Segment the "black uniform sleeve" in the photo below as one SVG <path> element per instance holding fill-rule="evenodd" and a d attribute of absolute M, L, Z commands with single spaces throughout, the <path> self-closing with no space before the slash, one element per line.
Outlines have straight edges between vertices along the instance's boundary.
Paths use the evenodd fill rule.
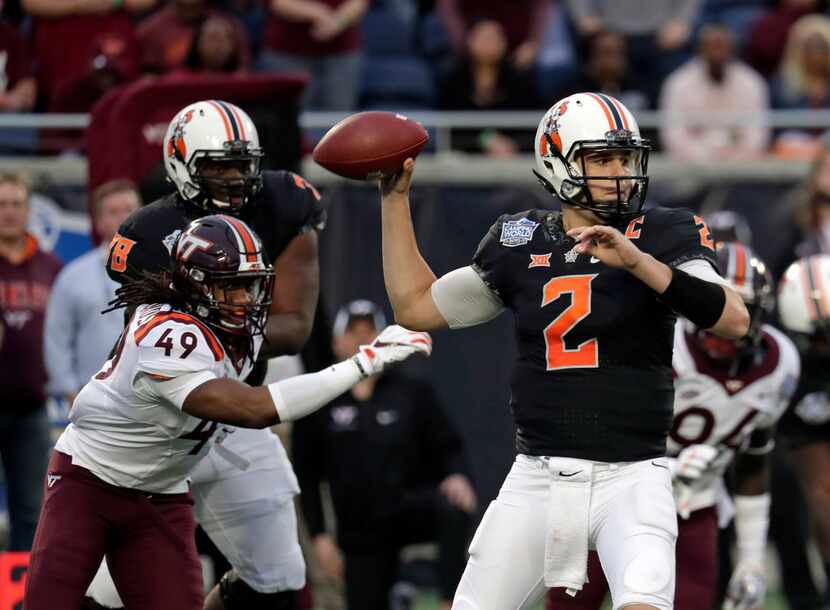
<path fill-rule="evenodd" d="M 643 230 L 645 234 L 657 241 L 651 253 L 660 261 L 670 266 L 674 267 L 691 260 L 707 260 L 717 271 L 717 260 L 715 255 L 714 244 L 708 227 L 702 217 L 696 215 L 691 210 L 683 208 L 675 209 L 668 209 L 662 208 L 654 211 L 656 226 L 647 226 L 652 223 L 652 218 L 647 217 Z"/>
<path fill-rule="evenodd" d="M 421 442 L 421 454 L 433 478 L 439 481 L 452 474 L 462 474 L 472 481 L 471 471 L 462 437 L 449 418 L 441 405 L 433 388 L 428 383 L 422 382 L 414 389 L 418 398 L 418 407 L 416 411 L 420 418 L 419 427 Z"/>
<path fill-rule="evenodd" d="M 301 491 L 300 504 L 310 535 L 313 537 L 326 531 L 320 485 L 326 479 L 324 450 L 325 444 L 324 433 L 325 419 L 328 409 L 324 408 L 308 417 L 295 421 L 292 427 L 292 461 Z"/>
<path fill-rule="evenodd" d="M 143 271 L 156 272 L 169 269 L 170 264 L 170 253 L 161 240 L 157 240 L 147 237 L 148 233 L 143 229 L 145 225 L 154 221 L 147 207 L 136 211 L 122 223 L 116 235 L 110 244 L 107 262 L 107 273 L 112 280 L 120 284 L 135 280 Z"/>
<path fill-rule="evenodd" d="M 518 248 L 503 245 L 501 239 L 504 223 L 510 221 L 512 217 L 508 215 L 502 215 L 490 228 L 480 243 L 473 257 L 472 266 L 479 274 L 487 286 L 499 296 L 503 302 L 508 303 L 510 295 L 514 292 L 514 282 L 516 277 L 515 262 L 517 258 Z"/>

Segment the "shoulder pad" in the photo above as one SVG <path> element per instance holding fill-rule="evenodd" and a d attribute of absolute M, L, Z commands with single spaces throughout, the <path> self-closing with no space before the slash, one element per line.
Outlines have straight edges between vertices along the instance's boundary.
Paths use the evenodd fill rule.
<path fill-rule="evenodd" d="M 139 351 L 138 366 L 143 371 L 164 376 L 174 377 L 183 374 L 211 369 L 224 360 L 225 354 L 223 346 L 210 328 L 195 317 L 185 313 L 167 309 L 148 308 L 139 312 L 132 334 L 132 338 Z"/>

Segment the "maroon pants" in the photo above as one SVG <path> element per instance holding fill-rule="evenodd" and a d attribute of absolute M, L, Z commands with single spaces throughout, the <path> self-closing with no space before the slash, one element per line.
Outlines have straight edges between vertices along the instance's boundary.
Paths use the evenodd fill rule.
<path fill-rule="evenodd" d="M 717 545 L 718 533 L 717 514 L 714 506 L 693 512 L 688 520 L 679 520 L 678 538 L 676 548 L 677 570 L 674 610 L 697 610 L 710 608 L 715 600 L 717 581 Z M 546 599 L 546 610 L 599 610 L 608 591 L 608 585 L 604 575 L 596 552 L 589 553 L 588 570 L 589 581 L 575 597 L 568 596 L 563 588 L 550 589 Z"/>
<path fill-rule="evenodd" d="M 44 500 L 31 555 L 24 600 L 24 610 L 77 610 L 105 554 L 114 581 L 125 606 L 131 610 L 202 610 L 203 590 L 201 567 L 194 543 L 195 524 L 192 513 L 192 499 L 189 493 L 153 495 L 107 484 L 85 469 L 71 464 L 70 456 L 54 451 L 49 464 Z"/>

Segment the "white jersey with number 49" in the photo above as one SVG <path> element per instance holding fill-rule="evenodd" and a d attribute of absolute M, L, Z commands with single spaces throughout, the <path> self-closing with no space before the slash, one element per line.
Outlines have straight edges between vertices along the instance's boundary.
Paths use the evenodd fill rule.
<path fill-rule="evenodd" d="M 688 504 L 691 511 L 714 505 L 721 487 L 720 479 L 738 452 L 747 448 L 752 431 L 772 428 L 784 412 L 796 387 L 800 371 L 800 362 L 797 350 L 792 341 L 779 331 L 767 325 L 762 326 L 762 340 L 765 350 L 763 359 L 754 366 L 731 378 L 728 371 L 714 366 L 686 333 L 688 326 L 680 320 L 675 329 L 673 364 L 675 379 L 674 421 L 668 442 L 668 455 L 675 456 L 685 447 L 696 444 L 707 444 L 719 449 L 719 453 L 708 470 L 690 485 L 692 495 Z"/>
<path fill-rule="evenodd" d="M 190 416 L 181 409 L 185 399 L 192 390 L 209 380 L 219 378 L 244 379 L 251 370 L 251 360 L 247 358 L 238 368 L 214 332 L 195 316 L 172 309 L 169 305 L 143 305 L 138 308 L 118 342 L 114 355 L 78 394 L 71 410 L 69 425 L 56 444 L 57 450 L 72 456 L 72 463 L 92 471 L 99 478 L 114 485 L 157 493 L 179 493 L 187 491 L 187 479 L 192 469 L 210 448 L 217 423 Z"/>

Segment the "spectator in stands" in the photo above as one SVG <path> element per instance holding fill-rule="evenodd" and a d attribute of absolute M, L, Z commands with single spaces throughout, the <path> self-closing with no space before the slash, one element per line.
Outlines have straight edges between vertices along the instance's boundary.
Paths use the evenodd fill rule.
<path fill-rule="evenodd" d="M 768 95 L 765 81 L 751 68 L 734 57 L 734 37 L 728 28 L 712 23 L 701 30 L 697 56 L 682 66 L 666 80 L 661 93 L 660 108 L 665 114 L 660 134 L 664 146 L 674 158 L 694 160 L 733 159 L 757 157 L 765 151 L 769 137 L 768 128 L 763 124 L 729 127 L 718 125 L 709 126 L 676 124 L 690 114 L 699 115 L 710 112 L 737 112 L 756 121 L 762 121 L 768 109 Z"/>
<path fill-rule="evenodd" d="M 37 91 L 32 62 L 28 52 L 27 45 L 14 24 L 0 16 L 0 112 L 28 112 L 32 110 L 35 104 Z"/>
<path fill-rule="evenodd" d="M 440 107 L 449 110 L 506 110 L 537 108 L 538 101 L 532 76 L 529 70 L 519 70 L 509 61 L 506 36 L 500 23 L 493 20 L 482 20 L 473 25 L 468 32 L 466 52 L 458 59 L 455 67 L 448 75 L 441 87 Z M 456 143 L 460 148 L 473 152 L 480 152 L 499 157 L 511 156 L 516 153 L 517 146 L 513 138 L 490 128 L 484 131 L 477 131 L 459 134 Z"/>
<path fill-rule="evenodd" d="M 101 314 L 115 297 L 115 289 L 119 286 L 106 275 L 106 263 L 110 242 L 122 222 L 142 204 L 134 183 L 127 180 L 116 180 L 100 185 L 93 194 L 93 220 L 96 232 L 101 241 L 99 246 L 73 261 L 60 272 L 52 290 L 46 314 L 44 341 L 44 348 L 50 391 L 54 394 L 64 396 L 71 405 L 78 390 L 98 371 L 110 352 L 124 327 L 123 312 L 117 311 Z"/>
<path fill-rule="evenodd" d="M 830 109 L 830 19 L 822 15 L 808 15 L 798 20 L 791 28 L 779 72 L 770 85 L 773 108 L 780 109 Z M 810 159 L 815 155 L 820 145 L 821 129 L 786 129 L 776 136 L 774 152 L 779 156 Z"/>
<path fill-rule="evenodd" d="M 23 7 L 32 18 L 34 53 L 38 66 L 37 73 L 39 92 L 43 107 L 49 108 L 56 93 L 64 82 L 77 79 L 88 71 L 90 53 L 95 48 L 107 48 L 110 54 L 122 57 L 130 78 L 136 74 L 138 51 L 132 18 L 154 7 L 157 0 L 82 0 L 71 2 L 59 2 L 55 0 L 22 0 Z"/>
<path fill-rule="evenodd" d="M 652 101 L 655 97 L 663 79 L 686 59 L 693 23 L 699 12 L 702 0 L 567 0 L 578 33 L 581 37 L 586 38 L 602 30 L 618 32 L 626 37 L 630 64 L 637 67 L 638 78 Z"/>
<path fill-rule="evenodd" d="M 438 576 L 443 607 L 448 608 L 464 566 L 469 531 L 477 500 L 470 478 L 462 440 L 439 405 L 431 386 L 398 373 L 386 373 L 363 381 L 306 421 L 293 424 L 293 454 L 301 490 L 301 504 L 320 565 L 334 578 L 345 578 L 348 609 L 388 610 L 390 591 L 398 575 L 400 550 L 405 545 L 432 540 L 439 544 Z M 350 348 L 375 337 L 386 321 L 377 305 L 363 300 L 349 303 L 338 311 L 334 325 L 334 352 L 338 357 Z M 337 542 L 326 532 L 319 484 L 329 482 L 337 524 Z"/>
<path fill-rule="evenodd" d="M 136 75 L 137 65 L 137 56 L 129 50 L 119 37 L 112 39 L 101 36 L 91 45 L 88 60 L 85 67 L 71 78 L 63 79 L 56 89 L 48 104 L 48 112 L 80 113 L 89 112 L 97 100 L 111 89 L 129 81 Z"/>
<path fill-rule="evenodd" d="M 184 66 L 196 35 L 203 21 L 213 16 L 223 16 L 232 21 L 236 30 L 236 38 L 245 42 L 240 45 L 242 51 L 241 65 L 246 66 L 250 63 L 250 48 L 244 26 L 233 16 L 213 6 L 212 0 L 168 0 L 167 4 L 157 12 L 147 17 L 139 23 L 137 30 L 138 39 L 141 46 L 141 65 L 144 72 L 156 74 L 164 74 Z"/>
<path fill-rule="evenodd" d="M 585 42 L 585 57 L 582 70 L 576 78 L 568 85 L 567 90 L 560 91 L 558 95 L 552 97 L 559 100 L 575 92 L 586 91 L 598 91 L 613 96 L 634 112 L 647 109 L 649 101 L 645 93 L 630 75 L 626 39 L 620 33 L 602 30 L 592 35 Z"/>
<path fill-rule="evenodd" d="M 32 544 L 42 497 L 42 489 L 51 445 L 49 422 L 45 406 L 47 377 L 43 356 L 43 329 L 45 312 L 51 286 L 62 265 L 56 258 L 40 249 L 36 240 L 27 230 L 29 211 L 29 190 L 22 178 L 14 174 L 0 174 L 0 310 L 4 315 L 5 336 L 0 352 L 0 393 L 3 397 L 3 408 L 0 412 L 0 452 L 8 493 L 10 528 L 10 550 L 29 550 Z"/>
<path fill-rule="evenodd" d="M 765 77 L 769 77 L 777 71 L 785 48 L 790 29 L 797 20 L 808 13 L 816 12 L 825 3 L 820 0 L 779 0 L 776 6 L 770 9 L 755 21 L 750 30 L 746 50 L 749 63 Z"/>
<path fill-rule="evenodd" d="M 369 5 L 369 0 L 272 0 L 266 28 L 264 44 L 259 61 L 259 68 L 264 71 L 280 72 L 289 71 L 304 71 L 310 73 L 311 79 L 302 99 L 303 107 L 318 110 L 352 110 L 357 107 L 363 55 L 359 24 Z"/>
<path fill-rule="evenodd" d="M 500 0 L 436 0 L 436 11 L 450 38 L 451 43 L 457 54 L 462 55 L 466 49 L 469 30 L 480 20 L 494 20 L 501 24 L 507 38 L 508 51 L 514 64 L 521 69 L 528 69 L 535 63 L 540 46 L 542 36 L 551 14 L 551 0 L 515 0 L 511 2 Z"/>
<path fill-rule="evenodd" d="M 247 60 L 250 56 L 247 39 L 241 35 L 236 23 L 226 16 L 222 15 L 213 15 L 202 22 L 195 35 L 183 67 L 184 71 L 188 73 L 238 73 L 248 68 Z"/>
<path fill-rule="evenodd" d="M 251 50 L 251 57 L 258 57 L 261 49 L 264 35 L 265 26 L 268 14 L 267 3 L 260 0 L 224 0 L 226 1 L 221 5 L 240 21 L 244 27 L 247 33 Z"/>

